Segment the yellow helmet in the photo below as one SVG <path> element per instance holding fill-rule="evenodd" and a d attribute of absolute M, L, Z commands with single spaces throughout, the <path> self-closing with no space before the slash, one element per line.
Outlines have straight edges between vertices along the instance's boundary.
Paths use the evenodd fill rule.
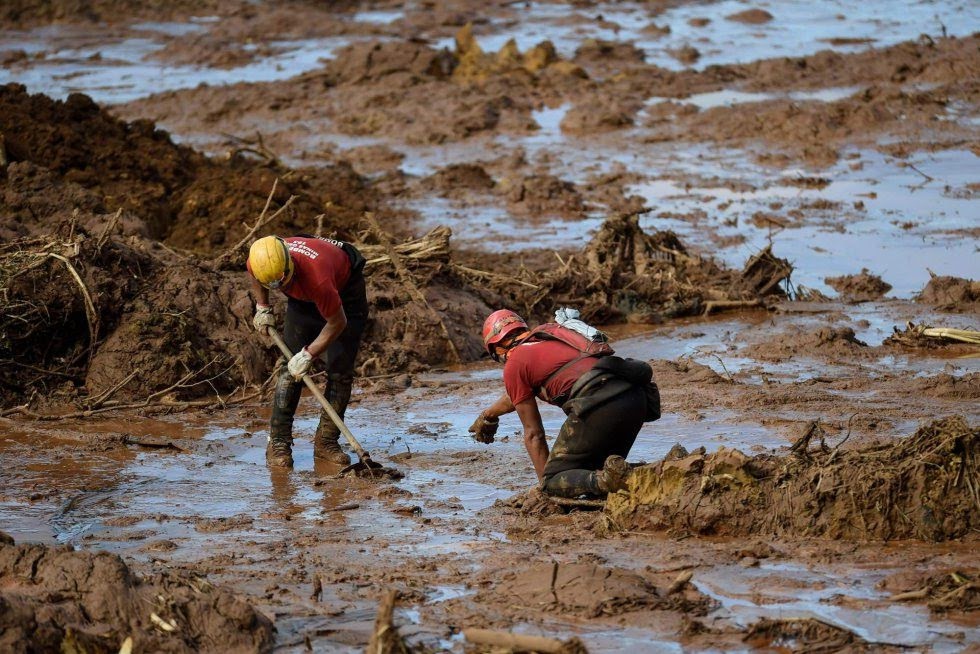
<path fill-rule="evenodd" d="M 289 281 L 292 275 L 294 267 L 287 245 L 283 239 L 275 236 L 267 236 L 257 240 L 251 245 L 248 258 L 248 266 L 251 273 L 256 280 L 265 287 L 272 289 L 278 288 Z"/>

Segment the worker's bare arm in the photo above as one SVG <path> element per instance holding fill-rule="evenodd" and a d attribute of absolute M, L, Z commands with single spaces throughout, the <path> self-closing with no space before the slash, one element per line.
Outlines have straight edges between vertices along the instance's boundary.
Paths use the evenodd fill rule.
<path fill-rule="evenodd" d="M 533 397 L 519 403 L 514 406 L 521 420 L 524 430 L 524 440 L 527 451 L 531 459 L 539 480 L 542 479 L 549 452 L 542 421 L 536 401 Z"/>
<path fill-rule="evenodd" d="M 335 313 L 326 318 L 326 322 L 319 335 L 315 338 L 313 342 L 306 346 L 307 351 L 315 358 L 321 356 L 327 349 L 341 334 L 347 326 L 347 319 L 342 305 Z"/>

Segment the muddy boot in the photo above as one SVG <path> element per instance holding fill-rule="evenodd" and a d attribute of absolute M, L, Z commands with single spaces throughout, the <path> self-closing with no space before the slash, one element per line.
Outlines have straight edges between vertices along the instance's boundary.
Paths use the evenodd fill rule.
<path fill-rule="evenodd" d="M 350 464 L 350 457 L 340 449 L 340 429 L 330 418 L 325 411 L 320 411 L 320 423 L 316 429 L 316 434 L 313 438 L 313 457 L 320 460 L 345 466 Z M 327 378 L 327 400 L 340 417 L 343 418 L 350 398 L 351 389 L 355 383 L 353 375 L 329 374 Z"/>
<path fill-rule="evenodd" d="M 319 424 L 314 439 L 314 458 L 340 465 L 349 465 L 351 461 L 350 457 L 342 450 L 339 444 L 340 430 L 325 412 L 321 412 Z M 341 418 L 343 418 L 351 393 L 353 382 L 353 376 L 348 374 L 328 374 L 327 398 L 330 404 Z"/>
<path fill-rule="evenodd" d="M 604 493 L 613 493 L 626 488 L 626 482 L 630 469 L 629 465 L 622 456 L 614 455 L 608 457 L 605 462 L 603 469 L 596 473 L 596 480 L 600 491 Z"/>
<path fill-rule="evenodd" d="M 270 438 L 267 444 L 266 455 L 268 465 L 287 468 L 293 468 L 293 459 L 291 455 L 291 442 L 278 439 Z"/>
<path fill-rule="evenodd" d="M 323 417 L 321 417 L 321 423 L 314 437 L 314 458 L 319 460 L 344 466 L 348 465 L 352 462 L 350 456 L 344 452 L 339 444 L 339 431 L 331 431 L 324 428 Z M 325 419 L 329 420 L 328 415 Z"/>
<path fill-rule="evenodd" d="M 301 394 L 301 384 L 296 382 L 283 364 L 280 372 L 273 398 L 273 404 L 269 436 L 266 452 L 267 462 L 271 465 L 290 468 L 294 465 L 291 453 L 293 419 Z"/>

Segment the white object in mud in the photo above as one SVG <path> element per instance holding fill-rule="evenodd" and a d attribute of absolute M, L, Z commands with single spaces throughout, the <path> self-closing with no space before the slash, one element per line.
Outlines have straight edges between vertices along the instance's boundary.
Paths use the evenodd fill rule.
<path fill-rule="evenodd" d="M 555 319 L 557 323 L 566 328 L 576 332 L 584 336 L 594 342 L 604 342 L 608 341 L 608 336 L 595 328 L 580 320 L 580 312 L 575 309 L 562 307 L 555 311 Z"/>

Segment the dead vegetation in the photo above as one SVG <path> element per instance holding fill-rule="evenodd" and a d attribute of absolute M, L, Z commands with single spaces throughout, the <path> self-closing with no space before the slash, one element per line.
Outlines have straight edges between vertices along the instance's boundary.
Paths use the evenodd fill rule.
<path fill-rule="evenodd" d="M 669 318 L 709 313 L 713 310 L 759 306 L 766 297 L 776 298 L 785 296 L 779 284 L 789 279 L 793 267 L 786 261 L 776 258 L 769 249 L 752 256 L 741 273 L 723 268 L 711 259 L 690 254 L 675 234 L 669 231 L 646 233 L 640 228 L 638 214 L 608 218 L 583 251 L 564 259 L 557 255 L 559 265 L 547 272 L 539 273 L 525 269 L 514 276 L 521 286 L 507 281 L 493 284 L 508 298 L 507 304 L 529 316 L 548 316 L 555 306 L 569 305 L 578 307 L 585 320 L 601 323 L 622 322 L 657 323 Z"/>
<path fill-rule="evenodd" d="M 852 450 L 827 446 L 818 423 L 812 423 L 787 456 L 763 455 L 752 457 L 724 447 L 709 455 L 697 453 L 634 469 L 627 491 L 608 497 L 606 516 L 613 528 L 733 535 L 802 535 L 854 540 L 915 538 L 937 542 L 962 537 L 980 527 L 980 428 L 954 416 L 924 425 L 913 436 L 885 444 Z"/>

